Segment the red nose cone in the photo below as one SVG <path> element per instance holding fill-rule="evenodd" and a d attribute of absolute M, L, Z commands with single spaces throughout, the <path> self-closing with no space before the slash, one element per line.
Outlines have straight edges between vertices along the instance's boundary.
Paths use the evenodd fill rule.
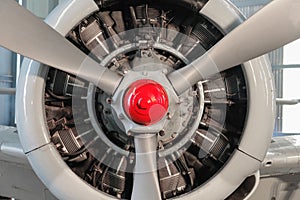
<path fill-rule="evenodd" d="M 166 92 L 162 86 L 154 81 L 150 80 L 140 80 L 135 82 L 130 86 L 125 95 L 123 100 L 124 108 L 126 113 L 135 123 L 143 125 L 150 125 L 155 123 L 161 120 L 165 115 L 168 109 L 168 97 Z"/>

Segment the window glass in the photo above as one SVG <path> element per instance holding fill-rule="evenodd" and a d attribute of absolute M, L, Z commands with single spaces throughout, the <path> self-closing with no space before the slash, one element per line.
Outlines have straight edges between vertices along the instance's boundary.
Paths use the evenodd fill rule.
<path fill-rule="evenodd" d="M 284 47 L 284 65 L 295 65 L 291 68 L 285 68 L 283 72 L 283 99 L 300 99 L 300 68 L 296 66 L 300 64 L 300 40 L 295 41 L 289 44 Z M 300 104 L 295 105 L 283 105 L 282 126 L 282 133 L 295 133 L 300 134 Z"/>
<path fill-rule="evenodd" d="M 300 71 L 299 67 L 294 69 L 284 69 L 283 76 L 283 99 L 300 99 Z M 298 105 L 283 105 L 283 111 L 282 132 L 285 133 L 299 133 L 300 135 L 300 104 L 296 104 Z"/>
<path fill-rule="evenodd" d="M 284 47 L 284 65 L 300 64 L 300 39 L 289 44 Z M 300 78 L 299 76 L 298 78 Z"/>

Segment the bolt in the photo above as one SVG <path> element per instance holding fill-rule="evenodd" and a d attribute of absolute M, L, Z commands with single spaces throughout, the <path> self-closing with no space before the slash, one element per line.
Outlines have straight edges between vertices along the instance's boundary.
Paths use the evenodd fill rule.
<path fill-rule="evenodd" d="M 191 95 L 194 96 L 196 96 L 197 95 L 197 91 L 191 91 Z"/>
<path fill-rule="evenodd" d="M 143 70 L 142 75 L 147 76 L 148 76 L 148 74 L 145 70 L 144 72 Z"/>
<path fill-rule="evenodd" d="M 183 98 L 181 97 L 179 97 L 177 103 L 179 104 L 183 103 Z"/>
<path fill-rule="evenodd" d="M 159 133 L 160 136 L 164 136 L 165 135 L 165 131 L 164 130 L 160 130 Z"/>
<path fill-rule="evenodd" d="M 107 98 L 106 101 L 109 105 L 110 104 L 112 103 L 112 99 L 111 98 Z"/>
<path fill-rule="evenodd" d="M 124 114 L 120 113 L 118 116 L 119 119 L 122 120 L 125 118 Z"/>
<path fill-rule="evenodd" d="M 168 70 L 167 69 L 163 69 L 162 72 L 163 74 L 167 74 L 168 72 Z"/>

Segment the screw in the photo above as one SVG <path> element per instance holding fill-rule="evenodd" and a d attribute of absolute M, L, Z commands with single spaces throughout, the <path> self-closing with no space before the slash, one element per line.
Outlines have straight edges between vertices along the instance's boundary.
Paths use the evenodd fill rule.
<path fill-rule="evenodd" d="M 197 91 L 192 91 L 191 94 L 192 96 L 196 96 L 197 95 Z"/>
<path fill-rule="evenodd" d="M 106 101 L 109 105 L 110 104 L 112 103 L 112 99 L 111 98 L 107 98 Z"/>
<path fill-rule="evenodd" d="M 144 72 L 143 70 L 142 75 L 147 76 L 148 76 L 148 74 L 145 70 Z"/>
<path fill-rule="evenodd" d="M 163 69 L 162 72 L 163 74 L 167 74 L 168 72 L 168 70 L 167 69 Z"/>
<path fill-rule="evenodd" d="M 179 104 L 183 103 L 183 98 L 181 97 L 179 97 L 177 103 Z"/>
<path fill-rule="evenodd" d="M 124 116 L 122 113 L 118 115 L 119 119 L 122 120 L 126 117 Z"/>
<path fill-rule="evenodd" d="M 165 131 L 164 130 L 160 130 L 159 133 L 160 136 L 164 136 L 165 135 Z"/>
<path fill-rule="evenodd" d="M 170 136 L 174 139 L 176 137 L 177 133 L 175 132 Z"/>

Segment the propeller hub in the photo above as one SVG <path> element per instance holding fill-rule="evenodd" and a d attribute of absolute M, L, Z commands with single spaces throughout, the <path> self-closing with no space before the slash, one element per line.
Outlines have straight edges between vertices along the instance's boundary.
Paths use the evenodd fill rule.
<path fill-rule="evenodd" d="M 147 126 L 158 122 L 166 115 L 169 105 L 168 96 L 165 90 L 161 85 L 154 81 L 146 79 L 142 80 L 139 80 L 130 85 L 124 97 L 123 102 L 124 109 L 126 113 L 135 123 Z"/>

